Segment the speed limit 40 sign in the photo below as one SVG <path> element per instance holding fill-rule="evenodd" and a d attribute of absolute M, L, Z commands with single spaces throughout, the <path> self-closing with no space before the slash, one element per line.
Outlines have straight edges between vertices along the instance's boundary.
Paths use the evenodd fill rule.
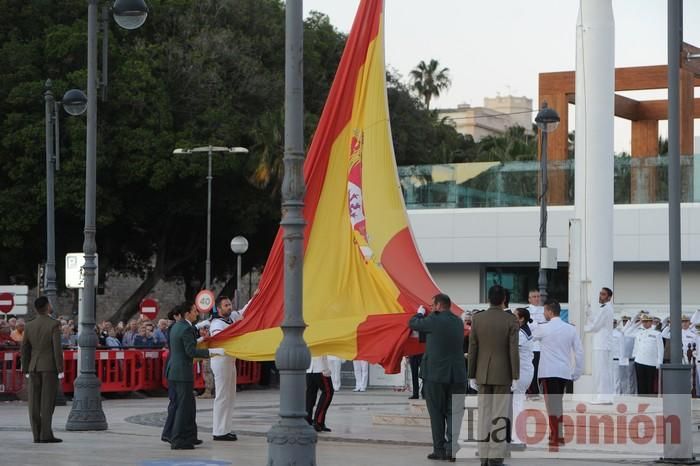
<path fill-rule="evenodd" d="M 195 299 L 195 305 L 199 312 L 204 313 L 209 312 L 213 308 L 215 300 L 214 294 L 209 290 L 201 290 L 197 295 Z"/>

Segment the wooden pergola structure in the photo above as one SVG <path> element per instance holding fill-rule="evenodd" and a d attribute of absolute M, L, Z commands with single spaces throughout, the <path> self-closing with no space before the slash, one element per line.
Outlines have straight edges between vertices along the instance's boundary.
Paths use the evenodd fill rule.
<path fill-rule="evenodd" d="M 642 101 L 615 94 L 614 115 L 631 121 L 631 155 L 635 158 L 657 157 L 658 153 L 659 121 L 668 119 L 668 100 L 652 100 Z M 575 71 L 539 73 L 539 103 L 547 101 L 549 107 L 555 109 L 561 118 L 559 129 L 548 134 L 548 160 L 567 160 L 569 124 L 568 104 L 575 104 Z M 694 118 L 700 118 L 700 99 L 694 98 L 694 86 L 700 86 L 700 62 L 687 59 L 690 54 L 700 54 L 700 49 L 684 42 L 681 54 L 680 85 L 680 155 L 694 155 Z M 619 68 L 615 69 L 615 91 L 630 91 L 668 89 L 668 65 Z M 563 178 L 554 173 L 550 183 L 550 202 L 554 204 L 564 204 L 566 187 Z M 632 198 L 634 202 L 644 202 L 655 189 L 654 177 L 643 177 L 650 180 L 643 193 L 633 187 Z"/>

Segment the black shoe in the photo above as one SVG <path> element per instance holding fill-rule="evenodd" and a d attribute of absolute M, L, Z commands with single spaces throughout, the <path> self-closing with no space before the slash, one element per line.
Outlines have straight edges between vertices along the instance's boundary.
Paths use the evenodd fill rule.
<path fill-rule="evenodd" d="M 218 441 L 237 441 L 237 437 L 236 434 L 232 433 L 226 433 L 228 434 L 220 435 L 215 435 L 213 436 L 213 440 Z"/>
<path fill-rule="evenodd" d="M 61 443 L 62 441 L 62 439 L 54 437 L 52 438 L 43 440 L 39 440 L 39 443 Z"/>
<path fill-rule="evenodd" d="M 196 439 L 193 443 L 195 444 L 193 445 L 201 445 L 203 442 L 204 441 L 200 439 Z"/>
<path fill-rule="evenodd" d="M 319 424 L 314 422 L 313 427 L 317 432 L 331 432 L 332 430 L 324 425 Z"/>
<path fill-rule="evenodd" d="M 410 400 L 414 400 L 420 398 L 416 395 L 413 395 L 409 397 Z"/>
<path fill-rule="evenodd" d="M 434 460 L 444 460 L 448 459 L 448 458 L 445 453 L 439 452 L 433 452 L 427 455 L 427 459 Z"/>
<path fill-rule="evenodd" d="M 188 445 L 183 445 L 179 446 L 171 445 L 171 449 L 174 450 L 192 450 L 195 448 L 194 445 L 190 444 L 186 444 Z"/>

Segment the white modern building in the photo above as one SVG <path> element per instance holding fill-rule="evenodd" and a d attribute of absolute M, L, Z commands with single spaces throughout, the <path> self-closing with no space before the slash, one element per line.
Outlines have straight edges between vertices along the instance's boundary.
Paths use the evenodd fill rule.
<path fill-rule="evenodd" d="M 456 178 L 451 182 L 445 179 L 445 166 L 425 167 L 399 167 L 411 224 L 420 252 L 437 284 L 459 304 L 466 308 L 483 307 L 488 287 L 496 281 L 513 291 L 513 302 L 525 303 L 528 289 L 536 288 L 539 262 L 539 207 L 535 206 L 537 162 L 478 166 L 473 170 L 453 168 Z M 666 203 L 648 204 L 631 204 L 628 197 L 614 208 L 614 297 L 616 312 L 630 314 L 646 308 L 661 317 L 668 313 L 668 211 Z M 682 212 L 683 310 L 691 313 L 700 307 L 700 203 L 694 201 L 691 169 L 684 184 Z M 557 248 L 558 270 L 550 273 L 550 296 L 563 302 L 568 302 L 569 220 L 574 217 L 574 205 L 548 207 L 548 246 Z M 615 171 L 623 173 L 625 161 L 619 161 Z M 524 184 L 531 190 L 518 189 L 518 196 L 512 192 Z M 457 178 L 457 174 L 467 172 L 473 176 Z M 514 169 L 515 165 L 521 178 L 513 178 Z M 485 191 L 501 187 L 504 192 Z M 624 178 L 617 175 L 616 184 Z M 662 168 L 657 175 L 664 176 Z"/>

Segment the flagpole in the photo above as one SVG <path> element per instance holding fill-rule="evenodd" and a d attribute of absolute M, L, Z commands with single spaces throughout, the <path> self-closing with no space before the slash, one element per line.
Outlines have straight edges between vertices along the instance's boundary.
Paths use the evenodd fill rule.
<path fill-rule="evenodd" d="M 285 134 L 284 175 L 282 189 L 282 219 L 280 224 L 284 232 L 284 320 L 281 324 L 283 339 L 276 353 L 275 361 L 280 374 L 280 420 L 268 432 L 268 466 L 289 465 L 315 465 L 317 436 L 315 431 L 306 421 L 305 391 L 306 385 L 306 369 L 310 366 L 311 356 L 303 336 L 306 325 L 303 318 L 303 248 L 305 221 L 303 215 L 303 201 L 305 189 L 303 171 L 304 156 L 303 125 L 303 0 L 286 0 L 285 49 Z"/>

